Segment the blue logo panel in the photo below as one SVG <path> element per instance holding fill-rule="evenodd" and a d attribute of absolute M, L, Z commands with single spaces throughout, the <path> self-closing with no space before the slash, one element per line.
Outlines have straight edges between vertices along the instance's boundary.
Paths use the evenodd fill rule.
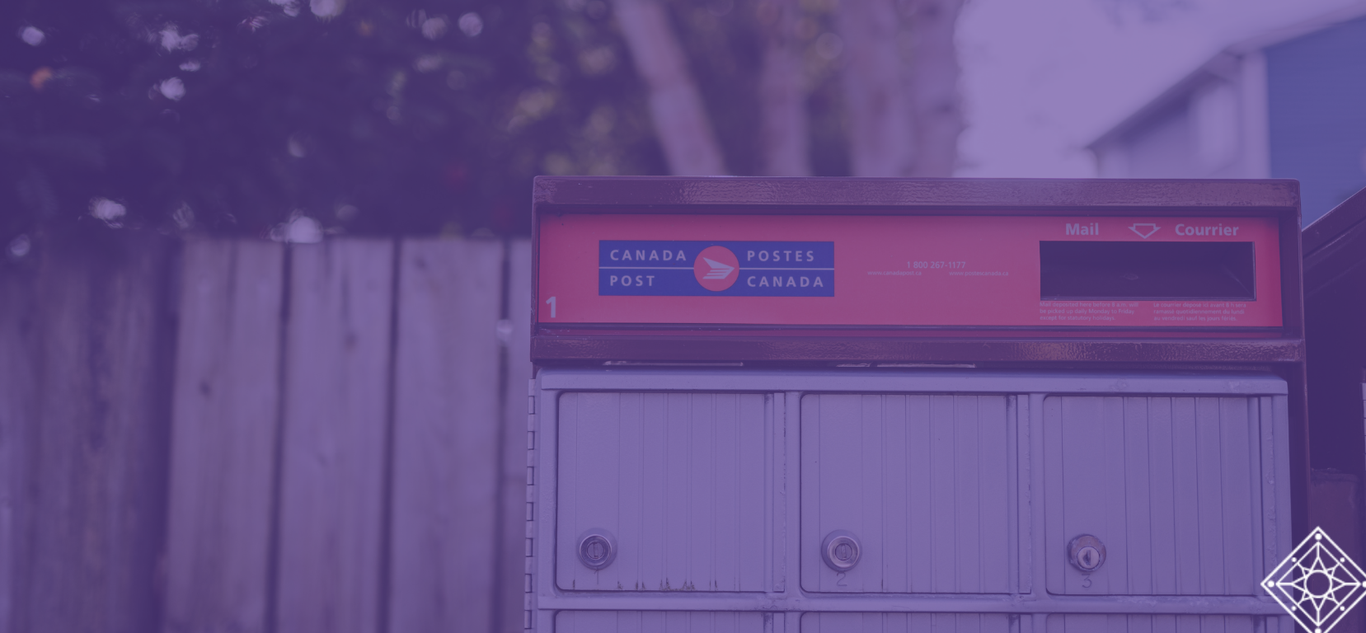
<path fill-rule="evenodd" d="M 599 295 L 612 296 L 745 296 L 834 297 L 834 242 L 732 241 L 671 241 L 599 240 Z"/>

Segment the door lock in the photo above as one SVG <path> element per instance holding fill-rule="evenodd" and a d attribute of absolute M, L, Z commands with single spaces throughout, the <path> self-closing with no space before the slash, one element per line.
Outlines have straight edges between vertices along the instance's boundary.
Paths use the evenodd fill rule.
<path fill-rule="evenodd" d="M 856 566 L 860 558 L 861 548 L 859 541 L 852 533 L 844 530 L 836 530 L 829 533 L 823 541 L 821 551 L 822 558 L 826 565 L 837 572 L 847 572 Z"/>
<path fill-rule="evenodd" d="M 1106 556 L 1106 549 L 1103 543 L 1096 537 L 1085 533 L 1073 539 L 1069 545 L 1069 562 L 1080 570 L 1085 573 L 1093 572 L 1104 563 Z"/>
<path fill-rule="evenodd" d="M 612 534 L 603 529 L 590 529 L 582 534 L 578 540 L 578 556 L 581 563 L 588 568 L 596 571 L 608 567 L 614 560 L 617 553 L 616 541 Z"/>

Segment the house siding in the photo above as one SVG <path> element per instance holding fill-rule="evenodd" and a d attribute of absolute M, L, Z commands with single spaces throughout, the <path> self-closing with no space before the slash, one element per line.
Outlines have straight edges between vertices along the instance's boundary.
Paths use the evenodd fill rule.
<path fill-rule="evenodd" d="M 1300 179 L 1304 222 L 1308 224 L 1366 185 L 1366 18 L 1357 18 L 1265 49 L 1267 68 L 1270 159 L 1271 177 Z"/>
<path fill-rule="evenodd" d="M 1141 178 L 1175 178 L 1194 177 L 1195 167 L 1192 163 L 1192 138 L 1188 102 L 1184 100 L 1165 109 L 1132 133 L 1125 139 L 1128 155 L 1128 177 Z"/>

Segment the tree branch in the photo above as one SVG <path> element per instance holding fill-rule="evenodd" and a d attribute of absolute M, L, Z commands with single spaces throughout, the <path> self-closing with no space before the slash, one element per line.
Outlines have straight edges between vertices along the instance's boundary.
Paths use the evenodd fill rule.
<path fill-rule="evenodd" d="M 856 176 L 889 177 L 904 175 L 911 162 L 911 135 L 910 116 L 903 93 L 903 76 L 897 42 L 899 22 L 892 0 L 855 0 L 841 3 L 837 24 L 844 46 L 845 64 L 842 72 L 848 109 L 849 141 L 852 174 Z"/>
<path fill-rule="evenodd" d="M 958 159 L 958 140 L 965 126 L 959 85 L 960 68 L 954 40 L 957 20 L 964 0 L 908 0 L 907 30 L 910 52 L 905 85 L 916 148 L 914 160 L 910 164 L 909 175 L 919 177 L 947 177 L 953 175 Z"/>
<path fill-rule="evenodd" d="M 648 101 L 655 129 L 671 173 L 677 175 L 710 175 L 726 173 L 722 153 L 711 126 L 698 90 L 676 36 L 670 27 L 664 6 L 656 0 L 615 0 L 616 16 L 638 72 L 645 82 L 649 93 Z"/>
<path fill-rule="evenodd" d="M 809 152 L 809 130 L 802 52 L 796 37 L 796 23 L 801 12 L 799 0 L 764 0 L 757 8 L 757 16 L 765 43 L 759 82 L 759 105 L 762 123 L 760 133 L 764 162 L 763 167 L 765 175 L 780 176 L 809 176 L 811 172 Z"/>

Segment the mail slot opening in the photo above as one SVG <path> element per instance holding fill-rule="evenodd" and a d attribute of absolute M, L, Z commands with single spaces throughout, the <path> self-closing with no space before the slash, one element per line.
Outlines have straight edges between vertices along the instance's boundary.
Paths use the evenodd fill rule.
<path fill-rule="evenodd" d="M 1182 299 L 1255 300 L 1255 250 L 1252 242 L 1144 242 L 1042 241 L 1040 245 L 1041 280 L 1041 300 L 1097 299 L 1133 299 L 1137 300 Z"/>

